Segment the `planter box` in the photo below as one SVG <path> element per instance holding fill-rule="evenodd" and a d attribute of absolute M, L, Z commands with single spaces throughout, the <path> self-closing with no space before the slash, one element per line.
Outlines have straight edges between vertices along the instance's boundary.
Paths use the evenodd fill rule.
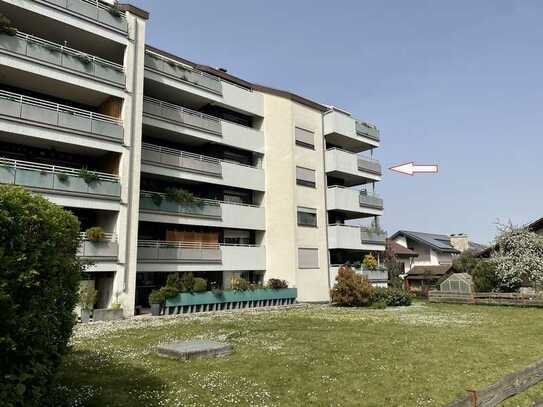
<path fill-rule="evenodd" d="M 254 301 L 285 300 L 295 300 L 297 296 L 297 288 L 286 288 L 284 289 L 259 289 L 243 291 L 226 291 L 219 293 L 215 293 L 210 291 L 201 293 L 180 293 L 175 297 L 166 299 L 166 306 L 171 307 L 218 304 Z"/>
<path fill-rule="evenodd" d="M 123 319 L 123 310 L 121 309 L 94 309 L 93 314 L 93 320 L 94 322 L 99 321 L 110 321 Z"/>

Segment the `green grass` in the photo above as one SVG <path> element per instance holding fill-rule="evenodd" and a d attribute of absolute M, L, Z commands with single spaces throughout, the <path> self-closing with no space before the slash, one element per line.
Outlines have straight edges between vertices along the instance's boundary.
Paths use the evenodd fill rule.
<path fill-rule="evenodd" d="M 75 406 L 223 406 L 236 405 L 259 406 L 440 406 L 451 401 L 467 389 L 488 385 L 507 373 L 520 369 L 543 356 L 543 309 L 418 303 L 409 308 L 388 308 L 384 310 L 334 308 L 322 306 L 310 306 L 286 310 L 215 314 L 190 317 L 139 319 L 113 323 L 79 325 L 73 339 L 73 348 L 63 364 L 61 375 L 62 387 Z M 232 342 L 236 353 L 223 358 L 177 361 L 157 356 L 154 351 L 156 344 L 194 338 L 202 338 Z M 509 406 L 528 406 L 543 393 L 511 399 Z"/>

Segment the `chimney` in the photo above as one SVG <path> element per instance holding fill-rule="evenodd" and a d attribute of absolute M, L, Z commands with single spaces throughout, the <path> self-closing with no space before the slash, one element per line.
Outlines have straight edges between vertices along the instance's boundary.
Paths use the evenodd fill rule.
<path fill-rule="evenodd" d="M 468 236 L 465 234 L 461 233 L 459 234 L 454 234 L 450 235 L 450 244 L 457 250 L 461 252 L 463 252 L 469 249 L 469 243 Z"/>

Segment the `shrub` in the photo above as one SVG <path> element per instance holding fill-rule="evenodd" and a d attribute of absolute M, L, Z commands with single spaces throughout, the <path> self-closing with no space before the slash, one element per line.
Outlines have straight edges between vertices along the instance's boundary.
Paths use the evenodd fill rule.
<path fill-rule="evenodd" d="M 164 302 L 165 299 L 177 296 L 179 294 L 179 290 L 178 290 L 174 287 L 167 286 L 163 286 L 159 291 Z"/>
<path fill-rule="evenodd" d="M 368 306 L 371 302 L 372 297 L 374 290 L 368 280 L 363 276 L 357 273 L 347 266 L 341 266 L 336 277 L 336 282 L 331 292 L 331 300 L 334 305 L 349 307 L 360 306 Z"/>
<path fill-rule="evenodd" d="M 285 280 L 283 280 L 272 278 L 268 280 L 267 284 L 267 288 L 274 289 L 279 289 L 288 288 L 288 282 Z"/>
<path fill-rule="evenodd" d="M 58 179 L 61 183 L 66 183 L 68 180 L 68 175 L 64 173 L 57 173 L 56 175 Z"/>
<path fill-rule="evenodd" d="M 95 288 L 88 284 L 86 284 L 80 288 L 79 295 L 79 303 L 82 309 L 87 310 L 92 310 L 97 300 L 97 296 L 98 292 Z"/>
<path fill-rule="evenodd" d="M 198 205 L 202 205 L 203 201 L 195 196 L 190 192 L 186 190 L 182 189 L 174 188 L 167 188 L 165 191 L 166 198 L 171 201 L 179 203 Z"/>
<path fill-rule="evenodd" d="M 237 277 L 233 279 L 232 284 L 232 289 L 235 291 L 246 291 L 250 289 L 250 282 L 245 279 L 241 277 Z"/>
<path fill-rule="evenodd" d="M 78 176 L 84 180 L 86 184 L 92 184 L 98 182 L 99 182 L 99 178 L 97 174 L 93 172 L 88 170 L 86 167 L 82 167 L 78 172 Z"/>
<path fill-rule="evenodd" d="M 184 290 L 183 283 L 179 273 L 172 273 L 167 276 L 166 285 L 167 286 L 176 288 L 179 292 L 183 292 Z"/>
<path fill-rule="evenodd" d="M 18 30 L 14 27 L 13 28 L 12 23 L 10 19 L 6 17 L 2 14 L 0 14 L 0 33 L 4 33 L 11 36 L 15 36 L 16 35 Z"/>
<path fill-rule="evenodd" d="M 499 290 L 501 282 L 496 270 L 496 266 L 492 262 L 486 261 L 480 261 L 475 267 L 472 272 L 472 278 L 474 286 L 474 290 L 477 292 L 490 292 Z"/>
<path fill-rule="evenodd" d="M 75 320 L 73 309 L 77 303 L 81 266 L 76 255 L 80 242 L 78 220 L 74 215 L 58 207 L 39 195 L 33 195 L 18 187 L 0 186 L 0 309 L 2 310 L 0 328 L 0 398 L 3 405 L 8 406 L 22 405 L 31 407 L 47 405 L 54 387 L 53 382 L 61 357 L 65 353 Z"/>
<path fill-rule="evenodd" d="M 164 302 L 164 297 L 163 292 L 162 292 L 159 290 L 152 290 L 148 298 L 149 304 L 163 304 Z"/>
<path fill-rule="evenodd" d="M 364 256 L 362 263 L 365 269 L 370 270 L 376 270 L 378 265 L 377 260 L 372 254 L 367 254 L 369 255 Z"/>
<path fill-rule="evenodd" d="M 184 292 L 193 292 L 194 288 L 194 277 L 193 275 L 190 271 L 189 273 L 185 273 L 182 275 L 181 282 L 181 291 Z"/>
<path fill-rule="evenodd" d="M 86 237 L 89 240 L 95 241 L 99 240 L 103 240 L 105 237 L 105 233 L 101 227 L 97 226 L 89 228 L 85 231 Z"/>
<path fill-rule="evenodd" d="M 194 278 L 194 284 L 193 291 L 196 292 L 203 292 L 207 291 L 207 280 L 203 278 L 197 277 L 198 278 Z"/>
<path fill-rule="evenodd" d="M 119 18 L 122 16 L 122 13 L 118 3 L 114 3 L 113 5 L 108 8 L 108 12 L 114 17 Z"/>
<path fill-rule="evenodd" d="M 482 260 L 478 258 L 472 250 L 466 250 L 453 260 L 453 267 L 455 272 L 472 274 L 472 273 L 475 268 Z"/>
<path fill-rule="evenodd" d="M 383 301 L 387 306 L 407 306 L 411 305 L 412 301 L 412 297 L 410 293 L 404 289 L 391 287 L 385 288 L 378 288 L 380 287 L 374 289 L 374 293 L 372 297 L 372 301 L 375 302 Z"/>

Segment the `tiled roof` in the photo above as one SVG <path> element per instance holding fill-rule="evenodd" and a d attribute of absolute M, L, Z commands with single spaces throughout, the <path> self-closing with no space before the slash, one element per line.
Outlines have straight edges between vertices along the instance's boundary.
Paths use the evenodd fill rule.
<path fill-rule="evenodd" d="M 423 266 L 416 266 L 411 269 L 407 274 L 407 278 L 418 276 L 420 277 L 425 276 L 436 278 L 434 277 L 440 277 L 446 274 L 450 271 L 452 271 L 452 265 L 448 265 Z"/>
<path fill-rule="evenodd" d="M 392 239 L 400 235 L 403 235 L 410 238 L 415 240 L 423 244 L 431 246 L 434 249 L 441 252 L 450 253 L 461 253 L 453 247 L 450 243 L 450 239 L 448 235 L 435 234 L 402 230 L 395 233 L 391 238 Z"/>
<path fill-rule="evenodd" d="M 394 240 L 387 239 L 387 250 L 394 254 L 395 255 L 402 256 L 417 257 L 418 253 L 393 241 Z"/>

